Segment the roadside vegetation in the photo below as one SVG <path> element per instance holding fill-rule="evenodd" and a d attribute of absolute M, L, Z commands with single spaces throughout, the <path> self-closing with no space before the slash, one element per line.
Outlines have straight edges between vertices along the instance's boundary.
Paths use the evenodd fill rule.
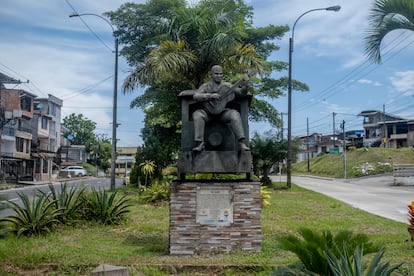
<path fill-rule="evenodd" d="M 346 178 L 352 178 L 392 172 L 393 168 L 393 164 L 414 164 L 414 148 L 358 148 L 358 149 L 349 149 L 346 154 Z M 319 157 L 311 158 L 309 163 L 310 171 L 307 170 L 307 161 L 293 164 L 293 173 L 298 174 L 307 174 L 319 176 L 338 178 L 344 178 L 344 158 L 342 154 L 338 155 L 326 154 Z"/>
<path fill-rule="evenodd" d="M 46 275 L 89 275 L 94 268 L 101 264 L 111 264 L 129 267 L 130 275 L 167 275 L 171 274 L 188 275 L 234 274 L 265 275 L 276 273 L 280 269 L 296 269 L 301 266 L 301 257 L 281 244 L 281 240 L 294 236 L 301 241 L 304 228 L 315 237 L 344 236 L 340 233 L 348 233 L 350 237 L 363 237 L 364 262 L 374 262 L 375 250 L 370 250 L 369 244 L 385 250 L 377 264 L 389 263 L 387 269 L 391 269 L 403 262 L 402 266 L 397 268 L 398 275 L 409 275 L 410 271 L 414 271 L 414 262 L 412 258 L 413 244 L 410 239 L 406 224 L 392 221 L 358 210 L 338 201 L 293 185 L 291 189 L 266 189 L 270 196 L 265 199 L 270 204 L 262 209 L 263 246 L 261 252 L 253 253 L 239 253 L 184 257 L 168 256 L 168 231 L 169 223 L 168 204 L 165 200 L 152 204 L 142 203 L 137 186 L 132 185 L 117 191 L 119 198 L 128 199 L 128 213 L 124 214 L 123 219 L 114 224 L 108 224 L 98 220 L 78 220 L 76 224 L 64 223 L 55 224 L 51 230 L 39 235 L 9 235 L 0 241 L 0 274 L 5 275 L 39 274 Z M 350 251 L 340 253 L 352 256 L 361 252 L 361 245 L 357 252 L 354 245 Z M 332 263 L 336 262 L 334 256 L 330 256 Z M 274 183 L 282 187 L 285 183 Z M 335 255 L 338 260 L 342 255 Z"/>

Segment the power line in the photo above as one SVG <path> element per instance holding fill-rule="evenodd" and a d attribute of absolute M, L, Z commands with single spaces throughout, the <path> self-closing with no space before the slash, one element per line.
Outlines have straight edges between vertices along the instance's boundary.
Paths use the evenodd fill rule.
<path fill-rule="evenodd" d="M 73 93 L 61 96 L 62 100 L 67 100 L 75 97 L 79 95 L 84 94 L 94 89 L 109 79 L 112 78 L 113 75 L 111 75 L 85 88 L 80 89 L 78 92 Z"/>
<path fill-rule="evenodd" d="M 342 78 L 330 85 L 326 88 L 315 94 L 316 101 L 323 99 L 326 99 L 337 93 L 345 90 L 345 88 L 349 86 L 357 80 L 364 76 L 368 75 L 379 68 L 378 66 L 371 68 L 367 73 L 366 71 L 373 65 L 370 61 L 366 60 L 360 64 L 359 64 Z M 384 59 L 383 63 L 387 62 L 398 54 L 403 50 L 409 46 L 414 43 L 414 41 L 409 41 L 406 45 L 401 47 L 401 43 L 405 41 L 411 37 L 411 33 L 405 30 L 402 35 L 393 39 L 389 44 L 384 47 L 385 52 L 383 56 L 386 56 L 386 59 Z M 295 106 L 295 110 L 299 111 L 304 110 L 308 108 L 314 106 L 309 104 L 309 101 L 307 101 Z M 392 54 L 388 54 L 397 47 L 400 47 L 398 51 L 397 51 Z M 406 37 L 402 37 L 403 34 Z"/>
<path fill-rule="evenodd" d="M 87 28 L 91 33 L 100 43 L 104 45 L 105 49 L 106 48 L 112 53 L 115 51 L 105 43 L 93 30 L 86 22 L 82 17 L 83 16 L 79 16 L 79 18 L 81 21 Z M 70 0 L 65 0 L 65 1 L 73 11 L 75 14 L 79 14 L 76 10 L 71 4 L 69 1 Z"/>

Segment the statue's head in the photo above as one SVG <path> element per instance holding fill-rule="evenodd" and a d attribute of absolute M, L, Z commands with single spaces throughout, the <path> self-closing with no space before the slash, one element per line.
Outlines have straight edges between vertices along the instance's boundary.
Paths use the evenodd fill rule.
<path fill-rule="evenodd" d="M 214 65 L 213 67 L 212 65 L 211 72 L 212 78 L 214 82 L 219 83 L 222 81 L 223 74 L 223 70 L 221 66 L 219 65 Z"/>

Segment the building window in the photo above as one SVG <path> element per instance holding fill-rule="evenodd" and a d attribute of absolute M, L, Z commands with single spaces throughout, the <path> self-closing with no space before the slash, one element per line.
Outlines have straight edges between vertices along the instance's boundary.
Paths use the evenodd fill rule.
<path fill-rule="evenodd" d="M 16 137 L 16 151 L 19 152 L 24 152 L 24 139 L 19 137 Z"/>
<path fill-rule="evenodd" d="M 25 145 L 26 143 L 25 150 L 26 148 L 26 153 L 30 154 L 31 148 L 31 141 L 26 139 L 25 140 Z"/>
<path fill-rule="evenodd" d="M 42 117 L 41 120 L 41 128 L 43 129 L 47 129 L 48 124 L 46 123 L 48 123 L 48 119 L 46 117 Z"/>
<path fill-rule="evenodd" d="M 43 162 L 43 173 L 48 173 L 48 160 L 44 159 L 42 160 Z"/>
<path fill-rule="evenodd" d="M 52 116 L 56 116 L 56 105 L 53 103 L 50 104 L 51 111 L 50 111 Z"/>
<path fill-rule="evenodd" d="M 31 108 L 32 104 L 32 100 L 31 98 L 26 96 L 22 96 L 20 100 L 21 108 L 22 110 L 30 112 L 32 111 Z"/>

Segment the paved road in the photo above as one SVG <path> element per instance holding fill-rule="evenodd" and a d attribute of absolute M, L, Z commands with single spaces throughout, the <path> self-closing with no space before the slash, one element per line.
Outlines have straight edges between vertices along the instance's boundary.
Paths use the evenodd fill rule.
<path fill-rule="evenodd" d="M 392 175 L 386 174 L 385 175 L 357 178 L 359 179 L 335 179 L 300 176 L 292 176 L 292 183 L 304 188 L 320 193 L 339 200 L 352 206 L 366 211 L 379 216 L 401 222 L 408 223 L 407 211 L 407 207 L 410 202 L 414 200 L 414 185 L 410 186 L 393 186 L 393 179 Z M 286 177 L 272 176 L 274 181 L 286 181 Z"/>

